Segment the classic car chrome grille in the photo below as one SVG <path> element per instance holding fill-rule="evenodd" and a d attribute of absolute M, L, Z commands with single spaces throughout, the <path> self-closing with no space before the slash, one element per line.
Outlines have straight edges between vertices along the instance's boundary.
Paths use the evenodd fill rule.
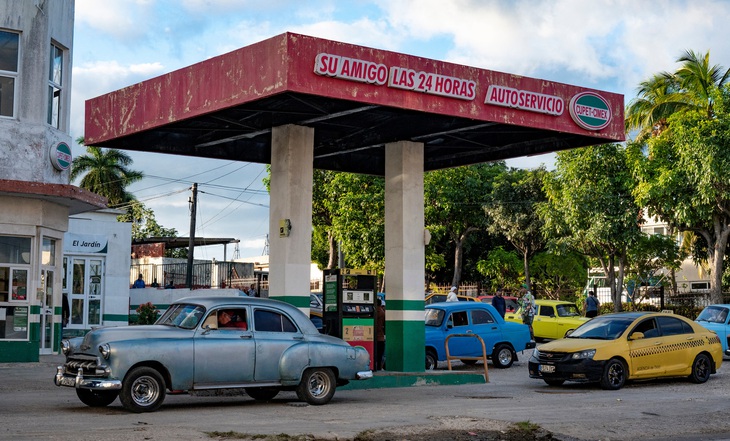
<path fill-rule="evenodd" d="M 98 357 L 79 355 L 73 355 L 69 357 L 64 365 L 66 373 L 76 375 L 80 368 L 84 377 L 91 376 L 91 377 L 103 375 L 103 367 L 100 366 Z"/>

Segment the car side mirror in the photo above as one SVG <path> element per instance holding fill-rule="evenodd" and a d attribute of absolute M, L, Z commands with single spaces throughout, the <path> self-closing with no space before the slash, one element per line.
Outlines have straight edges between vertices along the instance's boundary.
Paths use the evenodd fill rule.
<path fill-rule="evenodd" d="M 642 339 L 644 338 L 644 334 L 641 332 L 635 332 L 630 335 L 629 340 L 637 340 Z"/>

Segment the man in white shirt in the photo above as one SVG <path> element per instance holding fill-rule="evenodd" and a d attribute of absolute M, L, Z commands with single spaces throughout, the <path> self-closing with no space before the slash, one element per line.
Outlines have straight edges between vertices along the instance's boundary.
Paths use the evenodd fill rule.
<path fill-rule="evenodd" d="M 452 286 L 449 293 L 448 294 L 446 300 L 446 302 L 456 302 L 458 301 L 457 292 L 457 288 L 456 286 Z"/>

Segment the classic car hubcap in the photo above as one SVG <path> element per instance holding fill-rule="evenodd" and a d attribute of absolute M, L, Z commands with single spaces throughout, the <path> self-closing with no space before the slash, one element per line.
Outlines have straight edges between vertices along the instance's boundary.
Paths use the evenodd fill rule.
<path fill-rule="evenodd" d="M 328 392 L 329 386 L 327 377 L 321 373 L 316 373 L 310 378 L 309 385 L 309 389 L 312 396 L 317 397 L 324 395 Z"/>
<path fill-rule="evenodd" d="M 511 352 L 509 349 L 503 349 L 499 352 L 498 356 L 499 360 L 502 365 L 505 365 L 509 363 L 512 357 Z"/>
<path fill-rule="evenodd" d="M 133 383 L 132 390 L 132 396 L 135 403 L 142 406 L 146 406 L 155 402 L 159 396 L 159 390 L 156 381 L 150 377 L 144 376 L 139 378 Z"/>

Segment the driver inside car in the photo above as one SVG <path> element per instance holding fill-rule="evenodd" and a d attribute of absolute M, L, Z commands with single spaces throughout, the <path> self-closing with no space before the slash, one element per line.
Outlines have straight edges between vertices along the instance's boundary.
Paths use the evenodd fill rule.
<path fill-rule="evenodd" d="M 247 330 L 247 326 L 245 318 L 245 312 L 236 310 L 222 310 L 218 312 L 218 328 L 235 328 L 243 330 Z"/>

